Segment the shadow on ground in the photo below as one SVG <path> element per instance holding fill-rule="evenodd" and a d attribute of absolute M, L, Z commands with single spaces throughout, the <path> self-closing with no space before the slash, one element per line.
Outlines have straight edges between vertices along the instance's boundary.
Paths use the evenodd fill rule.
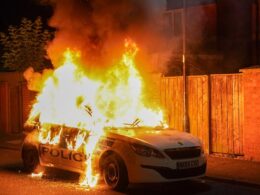
<path fill-rule="evenodd" d="M 122 194 L 128 194 L 141 195 L 145 194 L 150 195 L 161 194 L 199 194 L 203 192 L 207 192 L 211 190 L 211 186 L 202 179 L 198 180 L 192 180 L 179 182 L 175 182 L 159 184 L 131 184 L 127 190 Z M 45 173 L 42 179 L 47 180 L 51 182 L 62 182 L 66 183 L 77 184 L 80 178 L 79 174 L 52 168 L 48 168 L 44 170 Z M 0 169 L 14 174 L 18 173 L 24 175 L 30 175 L 25 172 L 24 173 L 21 162 L 16 164 L 12 164 L 0 167 Z M 108 190 L 104 185 L 104 183 L 100 181 L 100 185 L 99 189 Z"/>
<path fill-rule="evenodd" d="M 44 168 L 41 170 L 45 173 L 44 174 L 42 177 L 42 179 L 50 180 L 55 181 L 60 181 L 72 183 L 78 183 L 80 175 L 76 173 L 61 170 L 52 168 Z M 1 166 L 0 165 L 0 170 L 1 170 L 15 174 L 19 173 L 20 174 L 25 175 L 29 175 L 31 174 L 25 171 L 24 172 L 23 165 L 20 163 L 14 163 L 16 164 L 12 164 Z"/>
<path fill-rule="evenodd" d="M 210 191 L 211 187 L 202 179 L 203 180 L 191 180 L 179 182 L 175 182 L 159 184 L 147 184 L 131 185 L 125 193 L 131 195 L 129 194 L 141 195 L 145 194 L 149 195 L 156 194 L 183 194 L 198 194 L 204 192 Z"/>
<path fill-rule="evenodd" d="M 22 169 L 22 164 L 20 163 L 12 163 L 14 164 L 2 165 L 0 166 L 0 170 L 4 170 L 9 172 L 16 173 L 18 172 L 21 173 L 23 168 Z"/>

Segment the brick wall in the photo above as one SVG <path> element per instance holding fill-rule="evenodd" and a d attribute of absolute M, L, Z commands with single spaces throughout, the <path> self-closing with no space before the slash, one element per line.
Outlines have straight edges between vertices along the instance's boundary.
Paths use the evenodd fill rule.
<path fill-rule="evenodd" d="M 242 70 L 243 74 L 244 90 L 244 150 L 245 158 L 248 159 L 256 161 L 260 161 L 260 68 L 255 68 L 257 69 L 244 69 Z"/>

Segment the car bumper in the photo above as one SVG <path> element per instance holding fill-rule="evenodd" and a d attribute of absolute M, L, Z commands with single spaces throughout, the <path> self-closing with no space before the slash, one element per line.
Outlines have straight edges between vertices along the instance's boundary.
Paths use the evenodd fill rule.
<path fill-rule="evenodd" d="M 142 165 L 142 168 L 149 169 L 154 171 L 160 174 L 160 176 L 166 179 L 179 179 L 184 178 L 197 177 L 205 174 L 206 168 L 206 163 L 201 166 L 195 168 L 181 169 L 180 170 L 176 169 L 172 169 L 168 167 L 152 166 L 146 165 Z"/>
<path fill-rule="evenodd" d="M 198 160 L 200 164 L 196 167 L 189 168 L 183 169 L 177 169 L 176 166 L 177 161 L 157 162 L 141 161 L 134 163 L 131 164 L 128 171 L 129 177 L 129 181 L 132 183 L 157 183 L 166 182 L 179 181 L 191 179 L 201 177 L 205 175 L 206 169 L 206 164 L 207 166 L 206 160 L 204 156 L 195 159 L 191 159 L 179 160 L 181 161 Z"/>

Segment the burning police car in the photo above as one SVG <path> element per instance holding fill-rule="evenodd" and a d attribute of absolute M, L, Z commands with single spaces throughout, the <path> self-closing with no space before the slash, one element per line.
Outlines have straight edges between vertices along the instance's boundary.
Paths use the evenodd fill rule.
<path fill-rule="evenodd" d="M 199 139 L 190 134 L 169 129 L 147 128 L 132 127 L 130 128 L 110 128 L 106 129 L 105 134 L 99 140 L 92 157 L 93 164 L 95 171 L 99 171 L 105 182 L 111 189 L 118 190 L 122 190 L 126 188 L 129 183 L 147 183 L 177 181 L 199 177 L 204 175 L 206 170 L 206 160 L 202 145 Z M 59 140 L 58 144 L 40 143 L 37 138 L 39 135 L 39 130 L 35 130 L 26 136 L 22 149 L 22 157 L 25 169 L 31 173 L 38 166 L 54 167 L 75 172 L 82 173 L 86 165 L 86 161 L 89 157 L 84 153 L 84 149 L 80 147 L 76 150 L 70 149 L 68 139 L 75 145 L 75 136 L 79 133 L 80 129 L 61 127 L 63 128 L 59 136 Z M 54 140 L 56 130 L 54 129 L 51 136 Z M 85 141 L 92 134 L 84 137 Z"/>

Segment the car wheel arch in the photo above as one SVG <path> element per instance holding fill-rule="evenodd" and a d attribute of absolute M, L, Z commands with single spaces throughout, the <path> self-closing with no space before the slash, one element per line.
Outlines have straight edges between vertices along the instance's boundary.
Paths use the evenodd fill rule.
<path fill-rule="evenodd" d="M 104 168 L 105 159 L 109 157 L 108 156 L 114 155 L 121 156 L 119 154 L 114 151 L 110 150 L 108 150 L 104 152 L 99 159 L 99 168 L 102 172 L 103 166 Z"/>
<path fill-rule="evenodd" d="M 31 144 L 24 144 L 22 148 L 22 152 L 21 156 L 23 161 L 24 168 L 23 166 L 25 172 L 31 173 L 32 172 L 37 172 L 39 171 L 41 166 L 40 167 L 39 153 L 36 146 Z M 28 164 L 28 159 L 30 159 L 29 162 Z"/>
<path fill-rule="evenodd" d="M 123 191 L 127 186 L 129 182 L 128 173 L 127 167 L 125 162 L 121 156 L 116 152 L 111 150 L 107 150 L 109 151 L 104 152 L 100 158 L 99 163 L 99 167 L 102 175 L 105 177 L 107 172 L 103 172 L 108 169 L 106 167 L 107 163 L 109 163 L 109 166 L 111 162 L 116 162 L 120 171 L 118 173 L 119 178 L 121 178 L 115 186 L 114 185 L 111 189 L 118 191 Z M 110 185 L 109 187 L 111 187 Z"/>
<path fill-rule="evenodd" d="M 29 150 L 33 150 L 37 151 L 38 155 L 39 153 L 39 152 L 36 145 L 32 144 L 26 144 L 28 143 L 24 144 L 23 145 L 21 150 L 21 154 L 23 158 L 24 157 L 25 151 Z"/>

